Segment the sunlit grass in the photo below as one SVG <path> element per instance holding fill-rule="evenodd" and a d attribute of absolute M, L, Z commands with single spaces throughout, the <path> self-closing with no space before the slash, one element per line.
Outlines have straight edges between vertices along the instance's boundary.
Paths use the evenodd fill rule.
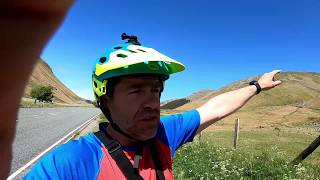
<path fill-rule="evenodd" d="M 314 135 L 302 134 L 287 132 L 283 132 L 279 135 L 268 130 L 241 132 L 237 150 L 233 149 L 232 139 L 233 133 L 230 131 L 222 131 L 203 134 L 200 141 L 196 138 L 195 142 L 187 144 L 177 151 L 174 161 L 174 170 L 175 178 L 180 179 L 185 179 L 189 178 L 194 179 L 320 179 L 320 169 L 319 165 L 320 159 L 320 150 L 317 150 L 301 164 L 297 165 L 290 164 L 292 160 L 315 139 Z"/>
<path fill-rule="evenodd" d="M 20 107 L 23 108 L 45 108 L 60 107 L 65 107 L 65 106 L 53 103 L 41 102 L 34 103 L 33 101 L 26 101 L 22 100 L 20 103 Z"/>

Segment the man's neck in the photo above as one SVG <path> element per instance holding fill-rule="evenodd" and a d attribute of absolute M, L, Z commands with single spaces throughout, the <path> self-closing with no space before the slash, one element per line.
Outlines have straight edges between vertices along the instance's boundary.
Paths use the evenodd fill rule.
<path fill-rule="evenodd" d="M 142 144 L 144 142 L 134 139 L 130 138 L 117 131 L 109 124 L 107 128 L 107 132 L 113 139 L 117 141 L 123 146 L 138 146 Z"/>

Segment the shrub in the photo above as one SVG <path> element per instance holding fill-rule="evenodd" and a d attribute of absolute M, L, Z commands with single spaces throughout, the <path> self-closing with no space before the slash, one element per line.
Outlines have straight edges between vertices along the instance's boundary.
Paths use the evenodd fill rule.
<path fill-rule="evenodd" d="M 35 104 L 36 102 L 36 100 L 43 102 L 52 102 L 53 96 L 54 98 L 53 93 L 53 87 L 49 86 L 36 86 L 32 88 L 30 96 L 35 99 Z"/>

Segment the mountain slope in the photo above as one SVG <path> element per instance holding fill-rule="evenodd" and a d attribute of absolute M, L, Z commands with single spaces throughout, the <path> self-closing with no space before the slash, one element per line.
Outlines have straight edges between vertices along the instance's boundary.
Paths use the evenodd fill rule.
<path fill-rule="evenodd" d="M 201 90 L 201 91 L 194 93 L 191 95 L 185 98 L 176 99 L 170 100 L 165 101 L 161 103 L 161 109 L 174 109 L 184 105 L 188 103 L 199 99 L 200 98 L 204 98 L 209 96 L 216 91 L 210 90 Z"/>
<path fill-rule="evenodd" d="M 73 104 L 87 104 L 84 99 L 83 99 L 79 97 L 69 89 L 60 81 L 57 78 L 50 67 L 47 63 L 40 59 L 34 69 L 26 87 L 24 97 L 30 97 L 31 88 L 37 85 L 41 85 L 50 86 L 54 87 L 54 101 L 62 103 Z"/>
<path fill-rule="evenodd" d="M 258 95 L 254 97 L 242 108 L 237 112 L 217 124 L 219 125 L 230 125 L 234 124 L 234 119 L 238 118 L 243 119 L 242 126 L 253 127 L 262 127 L 287 126 L 291 127 L 299 125 L 313 124 L 319 126 L 320 122 L 320 73 L 296 72 L 289 72 L 287 73 L 281 73 L 277 78 L 283 82 L 279 87 L 270 90 L 262 92 Z M 203 96 L 199 96 L 188 103 L 174 109 L 175 112 L 180 112 L 190 110 L 199 107 L 210 99 L 220 94 L 246 86 L 247 86 L 250 81 L 258 77 L 254 77 L 236 82 L 217 90 Z"/>
<path fill-rule="evenodd" d="M 297 106 L 301 106 L 314 109 L 320 109 L 320 73 L 305 73 L 294 72 L 290 73 L 284 73 L 280 74 L 277 78 L 283 82 L 279 87 L 272 89 L 268 91 L 264 91 L 250 101 L 244 108 L 254 108 L 266 106 L 279 106 L 288 105 Z M 239 81 L 215 91 L 208 95 L 202 96 L 195 99 L 191 102 L 177 108 L 179 110 L 189 110 L 193 108 L 197 107 L 201 105 L 211 98 L 220 94 L 246 86 L 247 86 L 250 81 L 258 78 L 250 78 L 248 79 Z"/>

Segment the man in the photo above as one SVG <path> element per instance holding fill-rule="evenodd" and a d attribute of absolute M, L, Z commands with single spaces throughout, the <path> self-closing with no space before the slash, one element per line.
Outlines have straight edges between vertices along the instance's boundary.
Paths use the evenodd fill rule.
<path fill-rule="evenodd" d="M 127 179 L 173 179 L 172 168 L 172 161 L 175 151 L 183 144 L 192 140 L 195 134 L 208 126 L 241 108 L 247 101 L 262 90 L 266 90 L 279 85 L 281 81 L 273 81 L 274 76 L 280 71 L 273 71 L 262 76 L 258 82 L 253 82 L 244 88 L 217 96 L 198 108 L 182 114 L 162 117 L 160 121 L 160 96 L 163 89 L 163 83 L 171 74 L 184 70 L 184 65 L 152 49 L 140 45 L 136 38 L 124 35 L 123 39 L 130 39 L 127 43 L 116 46 L 99 58 L 92 76 L 95 95 L 101 109 L 111 124 L 101 124 L 99 133 L 90 134 L 77 141 L 73 141 L 59 147 L 37 163 L 25 179 Z M 18 48 L 26 58 L 26 62 L 22 62 L 22 57 L 16 54 L 19 65 L 26 65 L 18 68 L 16 80 L 19 85 L 16 91 L 12 92 L 1 89 L 9 97 L 18 96 L 20 99 L 27 78 L 21 76 L 30 74 L 31 69 L 45 42 L 61 19 L 68 7 L 63 3 L 48 9 L 36 9 L 44 4 L 35 2 L 32 6 L 21 4 L 15 7 L 22 8 L 26 21 L 30 21 L 36 25 L 43 28 L 38 37 L 29 41 L 27 37 L 26 44 L 37 50 L 35 54 L 30 54 L 30 48 L 23 51 L 23 47 Z M 8 164 L 12 139 L 19 99 L 15 99 L 11 106 L 7 107 L 7 111 L 2 110 L 1 114 L 7 118 L 8 122 L 0 122 L 7 126 L 0 130 L 2 141 L 6 147 L 0 150 L 8 156 L 1 155 L 2 160 L 5 159 Z M 19 23 L 23 26 L 19 19 L 14 19 L 15 11 L 9 12 L 3 16 L 9 20 L 0 22 L 9 26 L 10 30 Z M 5 39 L 5 48 L 12 52 L 9 39 Z M 6 176 L 8 171 L 8 167 L 2 167 L 1 175 Z M 43 13 L 47 16 L 38 19 L 35 13 Z M 15 86 L 1 77 L 1 81 L 8 85 Z M 19 34 L 13 31 L 7 33 L 12 37 Z M 1 103 L 8 101 L 6 97 L 1 97 Z M 22 35 L 14 38 L 25 39 Z M 5 53 L 1 58 L 7 57 Z M 5 60 L 6 65 L 10 64 Z"/>
<path fill-rule="evenodd" d="M 176 150 L 183 144 L 192 140 L 196 133 L 240 108 L 253 96 L 263 90 L 269 89 L 279 84 L 279 81 L 273 81 L 273 77 L 280 71 L 275 71 L 266 74 L 257 82 L 251 82 L 247 87 L 220 95 L 210 100 L 201 107 L 182 114 L 160 117 L 160 98 L 164 82 L 172 74 L 184 70 L 183 64 L 164 55 L 153 49 L 141 46 L 136 37 L 123 34 L 122 39 L 128 39 L 127 43 L 116 45 L 99 58 L 92 75 L 92 84 L 97 103 L 111 124 L 100 124 L 100 133 L 90 134 L 80 139 L 61 146 L 40 161 L 26 177 L 26 179 L 48 179 L 58 177 L 62 179 L 164 179 L 173 179 L 172 168 L 172 161 Z"/>

